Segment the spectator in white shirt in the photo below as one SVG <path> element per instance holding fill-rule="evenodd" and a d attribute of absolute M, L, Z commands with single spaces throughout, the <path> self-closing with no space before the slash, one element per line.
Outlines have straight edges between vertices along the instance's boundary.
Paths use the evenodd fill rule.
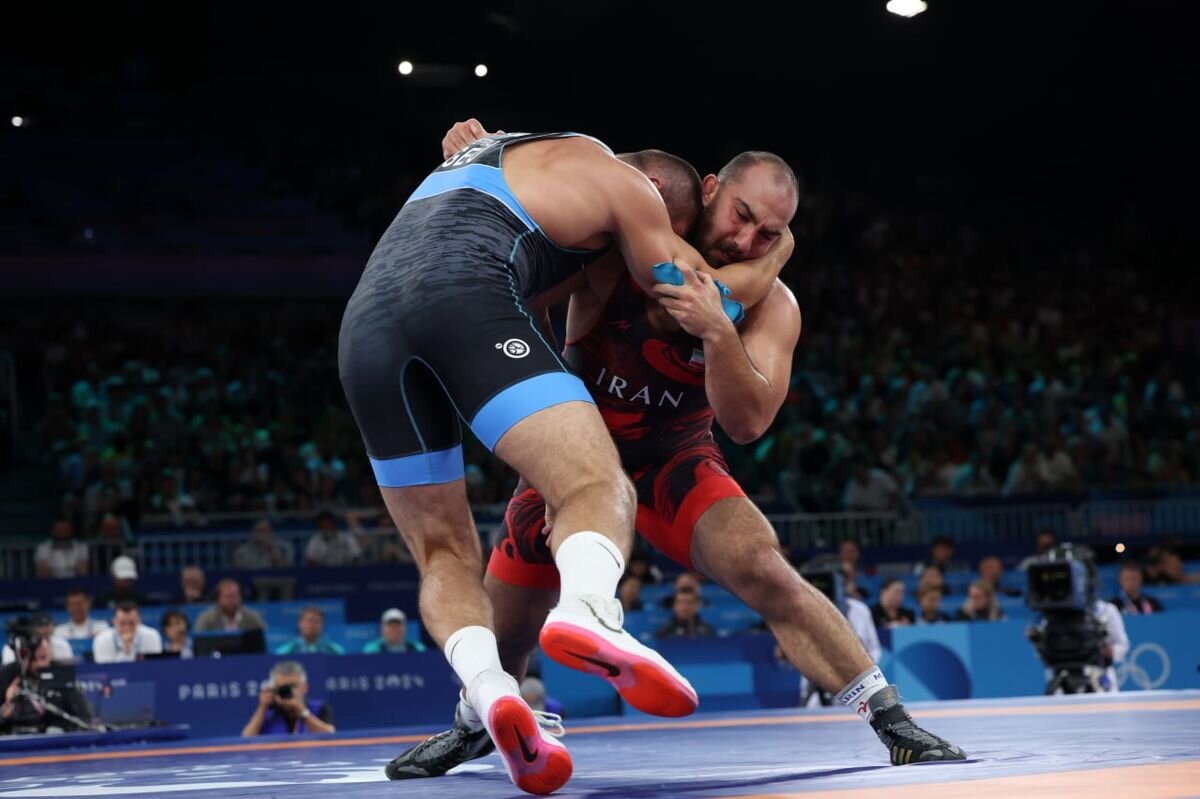
<path fill-rule="evenodd" d="M 1071 457 L 1064 448 L 1061 437 L 1057 434 L 1052 434 L 1049 438 L 1046 455 L 1042 460 L 1042 477 L 1051 488 L 1059 490 L 1077 488 L 1082 485 L 1075 465 Z"/>
<path fill-rule="evenodd" d="M 50 642 L 51 660 L 58 662 L 71 662 L 75 660 L 74 654 L 70 644 L 66 639 L 55 634 L 54 622 L 46 613 L 36 613 L 31 618 L 31 623 L 41 638 Z M 15 654 L 10 646 L 6 644 L 0 656 L 0 663 L 6 664 L 14 662 L 16 658 Z"/>
<path fill-rule="evenodd" d="M 1022 449 L 1022 454 L 1010 467 L 1002 493 L 1006 495 L 1033 493 L 1045 490 L 1049 487 L 1044 477 L 1045 467 L 1044 460 L 1039 453 L 1035 443 L 1026 443 Z"/>
<path fill-rule="evenodd" d="M 357 562 L 361 556 L 362 550 L 355 536 L 348 531 L 340 531 L 332 513 L 324 510 L 317 518 L 318 532 L 309 539 L 305 551 L 306 564 L 312 566 L 340 566 L 351 565 Z"/>
<path fill-rule="evenodd" d="M 42 542 L 35 551 L 35 560 L 38 578 L 68 578 L 87 575 L 90 570 L 88 547 L 83 542 L 76 540 L 73 524 L 65 518 L 60 518 L 54 524 L 51 531 L 51 538 Z"/>
<path fill-rule="evenodd" d="M 93 658 L 96 663 L 134 662 L 141 659 L 148 654 L 159 654 L 163 652 L 162 638 L 158 631 L 141 623 L 140 612 L 136 603 L 129 601 L 122 601 L 117 605 L 114 615 L 112 628 L 101 633 L 93 640 Z"/>
<path fill-rule="evenodd" d="M 845 487 L 843 498 L 843 505 L 846 510 L 875 512 L 892 510 L 896 508 L 899 491 L 898 483 L 884 470 L 877 468 L 868 468 L 866 461 L 861 459 L 856 462 L 853 473 Z"/>
<path fill-rule="evenodd" d="M 292 564 L 293 552 L 290 544 L 276 540 L 270 522 L 264 519 L 257 522 L 251 530 L 250 540 L 238 546 L 233 552 L 233 564 L 235 568 L 249 570 L 288 568 Z"/>
<path fill-rule="evenodd" d="M 83 589 L 73 589 L 66 594 L 66 607 L 70 618 L 68 622 L 58 625 L 55 629 L 55 634 L 67 639 L 92 639 L 99 633 L 109 628 L 109 623 L 101 619 L 90 618 L 91 598 Z"/>
<path fill-rule="evenodd" d="M 844 600 L 843 612 L 849 624 L 873 661 L 877 662 L 882 652 L 882 648 L 870 608 L 864 602 L 848 596 Z M 832 695 L 819 689 L 802 676 L 801 681 L 801 705 L 808 707 L 828 706 L 832 704 Z"/>
<path fill-rule="evenodd" d="M 1130 648 L 1130 643 L 1121 613 L 1111 602 L 1097 599 L 1093 605 L 1093 613 L 1096 619 L 1104 625 L 1107 633 L 1107 640 L 1103 650 L 1103 656 L 1108 665 L 1100 682 L 1101 687 L 1108 692 L 1116 692 L 1120 690 L 1116 666 L 1124 662 Z"/>
<path fill-rule="evenodd" d="M 873 662 L 878 662 L 881 655 L 882 649 L 872 614 L 870 608 L 863 602 L 848 596 L 846 600 L 846 607 L 844 612 L 848 622 L 867 651 Z"/>

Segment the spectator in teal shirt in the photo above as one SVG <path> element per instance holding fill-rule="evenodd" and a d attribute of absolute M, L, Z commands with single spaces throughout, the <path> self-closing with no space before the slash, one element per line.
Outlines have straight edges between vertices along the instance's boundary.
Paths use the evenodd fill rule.
<path fill-rule="evenodd" d="M 384 612 L 381 619 L 381 636 L 366 644 L 363 652 L 369 654 L 420 651 L 425 651 L 425 646 L 419 642 L 406 642 L 407 633 L 406 616 L 404 612 L 397 608 L 391 608 Z"/>
<path fill-rule="evenodd" d="M 324 625 L 324 612 L 315 606 L 309 606 L 302 610 L 298 623 L 298 637 L 282 645 L 275 650 L 276 654 L 281 655 L 308 654 L 312 653 L 329 654 L 344 654 L 344 649 L 338 644 L 323 637 Z"/>

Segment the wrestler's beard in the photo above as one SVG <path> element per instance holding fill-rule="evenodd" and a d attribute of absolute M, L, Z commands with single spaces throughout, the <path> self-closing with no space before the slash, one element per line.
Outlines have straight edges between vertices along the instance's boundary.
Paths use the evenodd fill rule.
<path fill-rule="evenodd" d="M 701 254 L 711 266 L 720 267 L 741 260 L 740 255 L 731 248 L 723 247 L 721 242 L 715 237 L 711 211 L 713 203 L 703 209 L 692 237 L 692 244 Z"/>

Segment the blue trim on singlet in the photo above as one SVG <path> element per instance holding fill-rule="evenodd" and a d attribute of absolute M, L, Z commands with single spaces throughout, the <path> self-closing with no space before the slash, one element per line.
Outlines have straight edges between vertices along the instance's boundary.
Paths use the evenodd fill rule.
<path fill-rule="evenodd" d="M 474 189 L 494 198 L 503 204 L 531 230 L 540 230 L 538 225 L 519 202 L 507 185 L 501 168 L 480 164 L 471 164 L 441 172 L 434 172 L 425 179 L 409 198 L 408 203 L 424 199 L 453 190 L 466 188 Z"/>
<path fill-rule="evenodd" d="M 580 401 L 595 404 L 594 400 L 581 380 L 573 374 L 566 372 L 550 372 L 525 379 L 499 392 L 484 404 L 469 423 L 475 434 L 489 450 L 493 450 L 497 442 L 513 425 L 536 412 L 555 405 L 572 401 Z"/>
<path fill-rule="evenodd" d="M 389 459 L 369 458 L 379 486 L 396 488 L 420 485 L 429 485 L 451 482 L 464 477 L 464 464 L 461 444 L 448 449 L 421 453 Z"/>

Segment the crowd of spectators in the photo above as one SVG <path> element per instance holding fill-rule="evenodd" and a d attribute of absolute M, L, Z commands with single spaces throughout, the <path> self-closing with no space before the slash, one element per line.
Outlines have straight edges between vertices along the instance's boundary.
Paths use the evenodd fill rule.
<path fill-rule="evenodd" d="M 1032 255 L 1017 250 L 1022 237 L 1037 239 L 1040 230 L 980 231 L 939 218 L 861 211 L 817 197 L 803 216 L 805 249 L 787 275 L 805 312 L 805 332 L 796 354 L 791 390 L 774 426 L 762 440 L 744 448 L 724 444 L 735 475 L 770 509 L 882 511 L 897 509 L 920 497 L 1075 493 L 1094 488 L 1194 489 L 1200 482 L 1200 385 L 1169 337 L 1178 288 L 1136 270 L 1133 252 L 1142 242 L 1142 223 L 1132 210 L 1106 240 Z M 175 525 L 198 524 L 215 511 L 271 515 L 298 509 L 378 507 L 373 477 L 336 374 L 336 342 L 342 302 L 245 303 L 154 308 L 134 303 L 62 308 L 40 320 L 28 314 L 0 333 L 4 346 L 38 346 L 25 357 L 40 375 L 35 407 L 40 451 L 58 470 L 64 513 L 84 536 L 127 537 L 148 516 Z M 503 502 L 513 487 L 513 476 L 472 439 L 466 449 L 468 492 L 475 503 Z M 360 556 L 343 535 L 304 554 L 350 560 Z"/>
<path fill-rule="evenodd" d="M 776 494 L 783 505 L 811 510 L 890 510 L 918 497 L 1075 493 L 1092 488 L 1194 489 L 1200 482 L 1200 387 L 1190 363 L 1196 356 L 1171 326 L 1189 313 L 1175 279 L 1163 280 L 1168 253 L 1157 252 L 1136 209 L 1130 208 L 1109 228 L 1073 235 L 1050 230 L 1060 219 L 1022 219 L 1006 224 L 972 225 L 950 213 L 902 213 L 817 199 L 806 216 L 809 249 L 788 276 L 804 313 L 805 329 L 797 352 L 790 395 L 767 441 L 743 453 L 740 477 L 762 493 Z"/>
<path fill-rule="evenodd" d="M 230 578 L 222 579 L 208 592 L 204 570 L 194 565 L 181 569 L 179 592 L 167 603 L 154 603 L 138 590 L 139 573 L 137 565 L 128 555 L 115 559 L 110 569 L 111 589 L 95 596 L 76 586 L 66 591 L 67 620 L 57 626 L 44 610 L 32 616 L 32 624 L 51 645 L 51 660 L 70 661 L 77 659 L 71 642 L 88 641 L 91 645 L 79 648 L 84 657 L 99 663 L 126 662 L 161 655 L 189 658 L 195 655 L 193 635 L 262 633 L 264 642 L 268 624 L 263 615 L 245 603 L 240 581 Z M 308 605 L 299 612 L 294 637 L 274 647 L 275 654 L 346 654 L 347 648 L 325 635 L 325 614 L 317 605 Z M 410 639 L 407 615 L 399 608 L 388 608 L 379 619 L 379 634 L 357 650 L 370 655 L 425 650 L 425 645 L 416 638 Z M 13 661 L 12 649 L 5 647 L 3 663 Z M 188 606 L 207 606 L 190 614 L 183 611 Z"/>
<path fill-rule="evenodd" d="M 1005 575 L 1025 571 L 1035 560 L 1059 542 L 1051 531 L 1042 531 L 1035 542 L 1035 552 L 1018 563 L 1007 564 L 995 554 L 983 555 L 973 566 L 956 556 L 954 544 L 949 538 L 938 538 L 931 544 L 927 558 L 914 565 L 911 579 L 889 578 L 881 581 L 876 596 L 859 586 L 865 571 L 860 544 L 849 538 L 834 553 L 820 554 L 797 566 L 803 574 L 833 570 L 840 572 L 848 617 L 864 639 L 874 639 L 874 632 L 864 633 L 862 627 L 890 628 L 927 624 L 1000 621 L 1006 618 L 999 598 L 1020 599 L 1025 591 Z M 1168 586 L 1200 582 L 1200 573 L 1186 573 L 1181 554 L 1183 542 L 1174 538 L 1120 562 L 1116 589 L 1098 597 L 1126 616 L 1160 612 L 1165 608 L 1159 599 L 1142 591 L 1145 586 Z M 715 636 L 719 631 L 702 616 L 707 603 L 702 577 L 686 570 L 674 578 L 671 592 L 661 599 L 658 609 L 671 610 L 670 618 L 653 632 L 656 638 Z M 618 585 L 618 596 L 626 614 L 656 609 L 642 598 L 643 586 L 663 583 L 662 574 L 650 574 L 644 570 L 644 552 L 632 556 L 629 567 Z M 767 632 L 762 622 L 748 628 L 752 631 Z M 950 583 L 966 586 L 956 593 Z"/>

